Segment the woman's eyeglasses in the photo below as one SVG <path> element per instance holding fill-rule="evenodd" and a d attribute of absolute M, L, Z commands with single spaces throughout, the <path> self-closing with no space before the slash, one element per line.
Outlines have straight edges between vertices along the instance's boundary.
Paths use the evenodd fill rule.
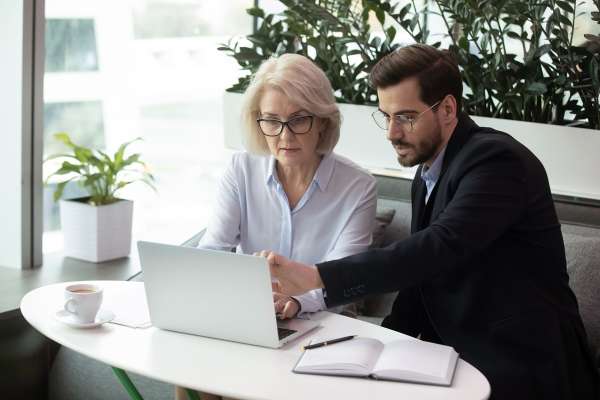
<path fill-rule="evenodd" d="M 305 116 L 300 116 L 294 117 L 285 122 L 276 119 L 262 118 L 257 119 L 257 122 L 262 133 L 266 136 L 278 136 L 282 133 L 285 126 L 287 126 L 290 132 L 298 135 L 308 133 L 312 127 L 314 116 L 307 115 Z"/>

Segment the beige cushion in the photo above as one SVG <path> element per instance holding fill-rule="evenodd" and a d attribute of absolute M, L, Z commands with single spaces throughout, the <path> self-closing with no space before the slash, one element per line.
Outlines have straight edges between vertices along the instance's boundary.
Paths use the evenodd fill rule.
<path fill-rule="evenodd" d="M 396 212 L 395 208 L 389 208 L 386 207 L 382 208 L 378 208 L 376 212 L 375 226 L 373 232 L 373 238 L 371 248 L 377 248 L 382 246 L 386 229 L 393 219 Z"/>

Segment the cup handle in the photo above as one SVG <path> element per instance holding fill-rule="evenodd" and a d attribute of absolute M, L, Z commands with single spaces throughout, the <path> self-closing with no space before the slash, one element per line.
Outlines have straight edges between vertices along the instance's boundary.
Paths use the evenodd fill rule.
<path fill-rule="evenodd" d="M 77 312 L 75 308 L 71 309 L 69 306 L 74 303 L 76 303 L 76 300 L 72 298 L 66 301 L 64 305 L 64 309 L 69 313 L 77 315 Z"/>

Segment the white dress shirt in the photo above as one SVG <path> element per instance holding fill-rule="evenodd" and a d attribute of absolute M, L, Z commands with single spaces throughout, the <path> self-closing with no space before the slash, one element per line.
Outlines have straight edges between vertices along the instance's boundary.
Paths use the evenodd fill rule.
<path fill-rule="evenodd" d="M 275 158 L 256 156 L 243 152 L 234 154 L 220 182 L 212 215 L 206 232 L 199 243 L 199 247 L 221 250 L 227 250 L 237 247 L 238 252 L 249 254 L 263 250 L 271 250 L 297 261 L 309 264 L 340 258 L 367 250 L 371 242 L 376 210 L 376 181 L 371 175 L 347 159 L 333 153 L 323 157 L 311 183 L 295 207 L 291 209 L 286 195 L 277 175 Z M 322 290 L 318 289 L 296 297 L 301 305 L 301 312 L 315 312 L 326 308 Z"/>

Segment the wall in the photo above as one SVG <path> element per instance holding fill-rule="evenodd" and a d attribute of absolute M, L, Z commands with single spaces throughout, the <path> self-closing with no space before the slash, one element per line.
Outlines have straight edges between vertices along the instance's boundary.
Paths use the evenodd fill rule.
<path fill-rule="evenodd" d="M 472 117 L 480 126 L 490 126 L 510 134 L 530 149 L 543 163 L 547 171 L 553 194 L 586 199 L 600 200 L 600 157 L 596 154 L 600 148 L 600 131 L 587 129 L 478 117 Z M 335 151 L 348 157 L 377 174 L 406 178 L 413 178 L 415 168 L 403 168 L 398 164 L 394 152 L 385 138 L 385 132 L 375 126 L 371 116 L 376 107 L 341 104 L 340 107 L 343 117 L 341 137 Z M 230 110 L 240 110 L 242 95 L 226 92 L 225 96 L 226 118 L 224 122 L 226 147 L 233 149 L 242 149 L 241 131 L 239 117 Z"/>
<path fill-rule="evenodd" d="M 0 64 L 0 118 L 2 122 L 0 136 L 2 144 L 0 148 L 0 180 L 2 187 L 0 198 L 0 242 L 2 245 L 0 253 L 0 266 L 21 268 L 21 227 L 22 193 L 21 186 L 22 166 L 21 162 L 22 100 L 23 44 L 23 18 L 24 6 L 22 1 L 1 1 L 0 6 L 0 49 L 2 49 L 2 60 Z"/>

